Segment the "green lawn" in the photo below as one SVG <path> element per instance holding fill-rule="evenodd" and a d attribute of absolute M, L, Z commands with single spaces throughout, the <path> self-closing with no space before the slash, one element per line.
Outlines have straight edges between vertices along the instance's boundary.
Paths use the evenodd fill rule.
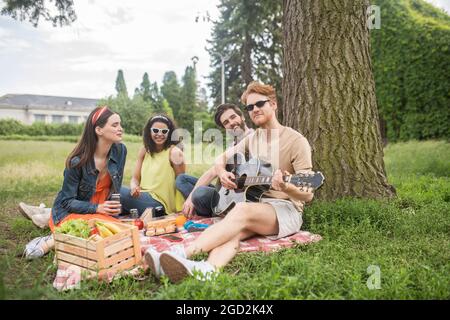
<path fill-rule="evenodd" d="M 42 259 L 31 261 L 20 258 L 24 245 L 35 236 L 46 234 L 20 215 L 16 208 L 19 201 L 35 204 L 43 202 L 50 206 L 60 187 L 65 157 L 73 147 L 73 143 L 53 141 L 0 141 L 0 201 L 3 205 L 0 211 L 0 298 L 15 299 L 322 299 L 449 299 L 450 250 L 450 145 L 443 141 L 411 142 L 389 145 L 385 150 L 385 160 L 390 182 L 397 188 L 398 198 L 388 201 L 345 199 L 331 203 L 315 202 L 305 210 L 303 229 L 322 235 L 324 240 L 311 245 L 294 247 L 270 254 L 258 253 L 239 254 L 214 283 L 205 283 L 190 279 L 173 286 L 165 279 L 158 281 L 150 276 L 144 282 L 125 277 L 110 284 L 100 283 L 94 280 L 83 282 L 81 289 L 62 293 L 53 290 L 52 283 L 56 271 L 52 253 Z M 124 183 L 128 184 L 139 146 L 138 142 L 126 142 L 129 153 Z M 370 265 L 380 270 L 380 289 L 368 289 L 367 282 L 373 271 L 367 272 Z M 190 166 L 190 174 L 199 175 L 202 171 L 202 166 Z"/>

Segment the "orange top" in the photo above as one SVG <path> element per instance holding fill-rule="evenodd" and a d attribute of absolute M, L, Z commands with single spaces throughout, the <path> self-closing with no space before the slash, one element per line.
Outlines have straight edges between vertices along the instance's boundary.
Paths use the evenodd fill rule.
<path fill-rule="evenodd" d="M 90 200 L 90 202 L 96 204 L 100 204 L 106 201 L 108 197 L 110 191 L 111 183 L 112 183 L 110 175 L 107 172 L 102 178 L 98 180 L 96 187 L 96 191 Z"/>
<path fill-rule="evenodd" d="M 107 199 L 110 191 L 111 183 L 112 183 L 111 178 L 109 174 L 105 174 L 101 179 L 97 181 L 96 191 L 90 200 L 91 203 L 98 204 L 104 203 Z M 58 225 L 58 226 L 67 221 L 77 219 L 82 219 L 86 220 L 95 219 L 101 219 L 109 221 L 118 222 L 119 220 L 115 218 L 105 214 L 100 213 L 90 214 L 81 214 L 71 213 L 62 220 Z M 52 216 L 49 221 L 49 227 L 53 233 L 55 227 L 53 221 Z"/>

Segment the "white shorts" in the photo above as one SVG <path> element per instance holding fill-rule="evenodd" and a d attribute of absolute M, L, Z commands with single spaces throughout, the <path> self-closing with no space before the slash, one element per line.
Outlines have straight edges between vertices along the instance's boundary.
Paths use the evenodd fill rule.
<path fill-rule="evenodd" d="M 301 226 L 303 222 L 302 217 L 302 213 L 297 210 L 293 204 L 289 201 L 281 199 L 267 198 L 262 198 L 260 202 L 270 204 L 275 210 L 277 217 L 279 228 L 278 235 L 270 236 L 267 237 L 272 240 L 276 240 L 296 233 L 300 231 Z"/>

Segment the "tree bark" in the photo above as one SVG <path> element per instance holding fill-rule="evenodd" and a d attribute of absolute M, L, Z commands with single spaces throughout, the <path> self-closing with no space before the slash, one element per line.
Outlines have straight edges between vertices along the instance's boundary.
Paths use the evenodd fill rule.
<path fill-rule="evenodd" d="M 250 82 L 254 81 L 253 80 L 252 71 L 252 61 L 251 56 L 253 48 L 252 39 L 250 34 L 247 30 L 245 33 L 245 37 L 242 48 L 242 54 L 241 75 L 246 87 Z"/>
<path fill-rule="evenodd" d="M 369 32 L 366 21 L 366 12 L 369 2 L 365 0 L 283 0 L 283 23 L 284 45 L 283 68 L 284 72 L 283 83 L 284 104 L 282 109 L 284 124 L 298 130 L 307 138 L 312 148 L 314 170 L 323 172 L 326 179 L 324 185 L 316 194 L 320 199 L 331 200 L 347 196 L 377 198 L 395 196 L 395 190 L 387 181 L 380 135 L 379 122 L 370 54 Z"/>

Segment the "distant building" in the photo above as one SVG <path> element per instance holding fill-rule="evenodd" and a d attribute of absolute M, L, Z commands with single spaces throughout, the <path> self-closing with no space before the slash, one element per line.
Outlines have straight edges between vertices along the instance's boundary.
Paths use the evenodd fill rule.
<path fill-rule="evenodd" d="M 83 123 L 87 118 L 90 113 L 96 106 L 98 99 L 75 98 L 25 94 L 6 94 L 0 98 L 0 119 L 8 118 L 17 120 L 25 124 L 31 124 L 38 121 L 49 123 Z"/>

